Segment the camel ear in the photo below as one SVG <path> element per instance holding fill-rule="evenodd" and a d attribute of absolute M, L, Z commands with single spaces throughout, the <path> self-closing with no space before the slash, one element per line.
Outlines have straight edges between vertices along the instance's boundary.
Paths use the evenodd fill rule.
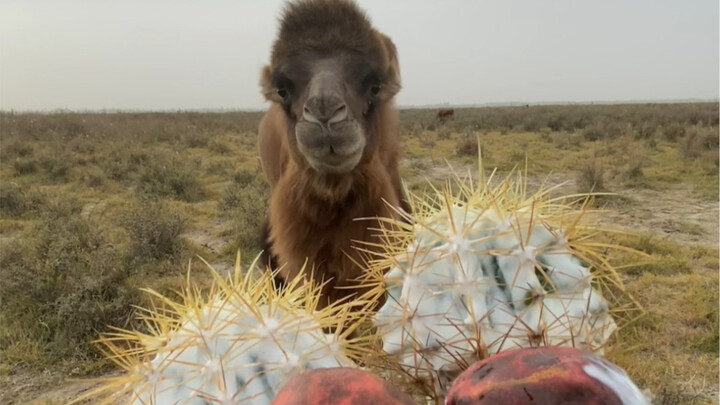
<path fill-rule="evenodd" d="M 401 88 L 401 83 L 400 70 L 398 56 L 396 47 L 390 38 L 384 34 L 378 33 L 385 50 L 387 64 L 387 68 L 385 74 L 385 81 L 382 90 L 381 97 L 383 100 L 387 100 L 393 97 Z"/>
<path fill-rule="evenodd" d="M 278 95 L 275 88 L 272 85 L 272 72 L 270 66 L 266 66 L 261 70 L 260 81 L 259 83 L 261 88 L 261 92 L 268 101 L 280 103 L 282 100 Z"/>

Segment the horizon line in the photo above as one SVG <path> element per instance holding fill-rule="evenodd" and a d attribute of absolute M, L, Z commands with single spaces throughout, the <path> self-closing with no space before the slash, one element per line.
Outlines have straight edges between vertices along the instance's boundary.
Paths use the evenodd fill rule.
<path fill-rule="evenodd" d="M 531 106 L 557 106 L 580 105 L 612 105 L 635 104 L 681 104 L 704 103 L 720 103 L 720 98 L 686 98 L 684 99 L 644 99 L 622 100 L 598 100 L 576 101 L 551 101 L 529 102 L 517 101 L 458 104 L 449 103 L 417 104 L 397 105 L 398 110 L 452 108 L 485 108 Z M 145 112 L 150 113 L 154 112 L 163 113 L 194 112 L 215 113 L 226 112 L 264 112 L 268 108 L 237 108 L 233 107 L 207 108 L 166 108 L 162 109 L 142 108 L 107 108 L 73 109 L 58 107 L 59 108 L 33 109 L 11 109 L 0 108 L 0 113 L 141 113 Z"/>

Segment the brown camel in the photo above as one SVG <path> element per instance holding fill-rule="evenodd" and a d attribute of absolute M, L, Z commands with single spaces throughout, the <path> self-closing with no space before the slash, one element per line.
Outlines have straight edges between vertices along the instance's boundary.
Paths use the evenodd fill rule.
<path fill-rule="evenodd" d="M 307 263 L 306 272 L 313 271 L 313 279 L 327 282 L 322 292 L 321 307 L 359 291 L 350 288 L 363 273 L 364 255 L 357 248 L 363 242 L 377 242 L 378 220 L 359 220 L 359 218 L 398 217 L 396 208 L 410 209 L 404 201 L 398 167 L 399 152 L 398 115 L 392 99 L 401 87 L 397 52 L 392 40 L 374 28 L 368 18 L 351 0 L 300 0 L 287 5 L 283 13 L 278 36 L 272 48 L 270 64 L 263 69 L 260 82 L 263 94 L 272 104 L 260 123 L 258 144 L 262 168 L 272 189 L 267 235 L 267 246 L 273 260 L 280 268 L 281 279 L 295 278 Z"/>
<path fill-rule="evenodd" d="M 440 121 L 444 121 L 446 120 L 454 117 L 454 110 L 452 109 L 443 109 L 439 110 L 436 116 L 436 119 Z"/>

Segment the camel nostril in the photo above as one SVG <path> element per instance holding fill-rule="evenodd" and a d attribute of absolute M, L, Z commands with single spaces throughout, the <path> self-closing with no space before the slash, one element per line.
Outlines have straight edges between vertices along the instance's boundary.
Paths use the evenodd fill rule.
<path fill-rule="evenodd" d="M 303 118 L 307 121 L 325 126 L 326 125 L 339 122 L 345 120 L 348 116 L 348 108 L 344 101 L 341 97 L 333 96 L 319 96 L 315 97 L 310 97 L 303 106 Z"/>
<path fill-rule="evenodd" d="M 331 117 L 329 118 L 328 122 L 331 123 L 335 123 L 340 122 L 346 119 L 347 117 L 347 108 L 345 104 L 344 103 L 338 107 L 333 113 Z"/>
<path fill-rule="evenodd" d="M 306 121 L 322 125 L 324 123 L 320 120 L 319 120 L 313 112 L 311 108 L 306 105 L 305 105 L 303 109 L 303 119 Z"/>

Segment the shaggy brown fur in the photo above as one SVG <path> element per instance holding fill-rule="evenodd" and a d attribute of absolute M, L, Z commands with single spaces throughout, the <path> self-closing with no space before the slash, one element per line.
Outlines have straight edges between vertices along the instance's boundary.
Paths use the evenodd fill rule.
<path fill-rule="evenodd" d="M 305 0 L 289 4 L 284 12 L 279 35 L 273 47 L 270 65 L 263 70 L 261 80 L 262 91 L 273 104 L 262 120 L 259 129 L 259 151 L 263 170 L 272 188 L 269 217 L 269 240 L 271 253 L 281 267 L 281 275 L 286 279 L 295 277 L 305 265 L 314 269 L 314 279 L 327 281 L 321 305 L 338 300 L 358 290 L 343 288 L 353 284 L 363 273 L 355 262 L 364 262 L 354 241 L 376 242 L 377 220 L 355 220 L 359 218 L 392 217 L 397 214 L 386 205 L 408 209 L 404 202 L 398 169 L 399 149 L 397 114 L 392 99 L 400 87 L 399 67 L 395 47 L 390 39 L 373 28 L 367 18 L 352 1 Z M 347 112 L 348 118 L 336 124 L 331 121 L 313 127 L 313 115 L 308 120 L 310 96 L 315 91 L 332 91 L 342 95 L 343 107 L 331 107 L 329 115 L 337 108 L 336 114 Z M 330 154 L 346 144 L 363 145 L 360 152 L 351 151 L 359 162 L 349 170 L 345 168 L 317 169 L 325 157 L 315 159 L 313 142 L 321 143 L 318 154 Z M 342 77 L 342 82 L 313 88 L 317 72 L 329 72 L 332 77 Z M 309 142 L 301 138 L 307 131 Z M 327 96 L 320 105 L 327 105 Z"/>
<path fill-rule="evenodd" d="M 439 110 L 436 116 L 436 119 L 440 121 L 444 121 L 445 120 L 453 117 L 454 115 L 454 110 L 452 109 L 441 109 L 443 110 Z"/>

